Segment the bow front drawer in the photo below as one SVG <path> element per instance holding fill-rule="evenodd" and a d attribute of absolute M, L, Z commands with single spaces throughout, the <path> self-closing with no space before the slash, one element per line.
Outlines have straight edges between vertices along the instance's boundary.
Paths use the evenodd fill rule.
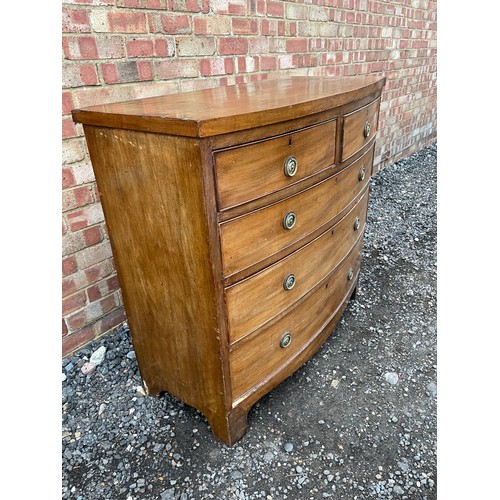
<path fill-rule="evenodd" d="M 238 403 L 238 400 L 248 397 L 252 392 L 270 381 L 271 377 L 275 377 L 280 370 L 287 370 L 288 364 L 293 364 L 303 351 L 309 347 L 321 333 L 323 329 L 339 310 L 348 298 L 359 272 L 361 252 L 363 242 L 361 238 L 354 249 L 342 262 L 336 270 L 326 277 L 322 283 L 303 299 L 297 303 L 293 310 L 285 314 L 275 321 L 265 325 L 259 330 L 236 344 L 230 356 L 230 365 L 233 405 Z"/>
<path fill-rule="evenodd" d="M 347 207 L 368 183 L 373 155 L 373 147 L 360 158 L 333 176 L 299 193 L 274 204 L 220 224 L 220 229 L 222 248 L 223 274 L 228 277 L 279 252 L 312 233 L 329 222 Z"/>
<path fill-rule="evenodd" d="M 342 162 L 351 157 L 360 150 L 375 137 L 378 124 L 378 114 L 380 103 L 380 99 L 376 99 L 375 101 L 353 112 L 344 115 L 344 119 L 342 139 L 341 160 Z"/>
<path fill-rule="evenodd" d="M 334 164 L 335 151 L 336 120 L 331 120 L 321 124 L 278 136 L 273 138 L 219 151 L 214 154 L 217 181 L 218 199 L 219 208 L 223 210 L 263 196 L 287 187 Z"/>
<path fill-rule="evenodd" d="M 362 236 L 366 218 L 368 193 L 366 189 L 364 195 L 344 217 L 320 236 L 285 258 L 244 280 L 226 289 L 226 299 L 230 342 L 234 342 L 245 336 L 290 306 L 306 294 L 338 266 Z"/>

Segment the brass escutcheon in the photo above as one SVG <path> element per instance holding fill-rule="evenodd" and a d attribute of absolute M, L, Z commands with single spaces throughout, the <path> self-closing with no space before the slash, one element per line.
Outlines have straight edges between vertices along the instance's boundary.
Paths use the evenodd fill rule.
<path fill-rule="evenodd" d="M 295 276 L 294 274 L 290 274 L 284 279 L 283 283 L 283 287 L 285 290 L 289 290 L 293 288 L 295 286 L 296 280 Z"/>
<path fill-rule="evenodd" d="M 288 332 L 286 332 L 282 337 L 280 342 L 280 346 L 281 348 L 285 348 L 289 346 L 291 343 L 292 337 L 290 333 Z"/>
<path fill-rule="evenodd" d="M 367 121 L 364 126 L 364 136 L 366 139 L 370 135 L 371 127 L 370 123 Z"/>
<path fill-rule="evenodd" d="M 359 175 L 358 177 L 359 181 L 363 181 L 365 177 L 365 169 L 362 165 L 359 171 Z"/>
<path fill-rule="evenodd" d="M 298 167 L 298 162 L 295 156 L 290 156 L 285 160 L 284 165 L 284 172 L 287 177 L 292 177 L 296 174 Z"/>
<path fill-rule="evenodd" d="M 356 218 L 354 222 L 354 230 L 356 231 L 360 228 L 360 224 L 361 224 L 359 216 L 357 217 Z"/>
<path fill-rule="evenodd" d="M 297 217 L 295 213 L 292 211 L 286 213 L 283 219 L 283 227 L 288 230 L 292 229 L 294 226 L 296 222 Z"/>

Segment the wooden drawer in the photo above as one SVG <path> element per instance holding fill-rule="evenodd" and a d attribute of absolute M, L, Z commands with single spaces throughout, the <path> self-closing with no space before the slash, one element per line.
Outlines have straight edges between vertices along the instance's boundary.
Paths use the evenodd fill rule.
<path fill-rule="evenodd" d="M 380 99 L 376 99 L 375 101 L 353 112 L 344 115 L 341 152 L 341 163 L 349 158 L 365 146 L 376 134 L 378 122 L 378 115 Z"/>
<path fill-rule="evenodd" d="M 373 148 L 355 162 L 333 176 L 299 193 L 274 204 L 220 224 L 220 231 L 222 250 L 223 274 L 229 276 L 269 257 L 313 232 L 339 214 L 363 189 L 369 181 L 373 156 Z M 295 214 L 295 225 L 290 229 L 284 229 L 284 217 L 290 213 Z M 365 176 L 359 175 L 362 170 Z"/>
<path fill-rule="evenodd" d="M 360 253 L 364 242 L 361 238 L 353 250 L 342 263 L 337 270 L 330 274 L 320 286 L 302 300 L 288 313 L 270 325 L 266 325 L 259 331 L 236 344 L 234 349 L 230 354 L 230 368 L 233 406 L 259 386 L 264 384 L 294 358 L 315 338 L 334 315 L 349 293 L 358 275 L 360 263 Z M 281 347 L 280 342 L 288 332 L 291 336 L 291 341 L 288 347 Z M 349 272 L 352 268 L 352 277 L 349 281 Z"/>
<path fill-rule="evenodd" d="M 264 270 L 228 288 L 226 294 L 230 343 L 235 342 L 259 327 L 301 298 L 334 269 L 362 236 L 365 224 L 368 198 L 368 189 L 363 196 L 347 215 L 315 240 Z"/>
<path fill-rule="evenodd" d="M 216 152 L 214 158 L 216 172 L 219 209 L 223 210 L 266 195 L 291 185 L 320 171 L 334 164 L 335 153 L 336 120 L 331 120 L 327 122 L 270 139 Z M 296 168 L 287 172 L 285 167 L 286 161 L 291 168 L 295 159 Z"/>

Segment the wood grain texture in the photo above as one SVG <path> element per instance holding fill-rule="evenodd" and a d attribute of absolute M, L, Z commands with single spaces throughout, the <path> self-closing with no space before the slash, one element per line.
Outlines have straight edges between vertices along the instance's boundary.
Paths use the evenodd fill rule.
<path fill-rule="evenodd" d="M 156 394 L 165 390 L 189 404 L 199 408 L 222 434 L 225 421 L 224 388 L 220 356 L 219 323 L 215 300 L 216 294 L 211 264 L 208 225 L 205 217 L 200 148 L 197 140 L 141 132 L 86 126 L 85 132 L 98 185 L 123 294 L 134 347 L 144 384 L 150 394 Z"/>
<path fill-rule="evenodd" d="M 296 358 L 306 346 L 312 342 L 322 331 L 336 313 L 347 296 L 351 294 L 352 284 L 355 280 L 360 267 L 360 253 L 363 242 L 361 237 L 355 247 L 334 272 L 327 276 L 323 282 L 303 299 L 297 303 L 295 307 L 268 326 L 262 328 L 236 345 L 230 356 L 231 383 L 233 391 L 234 405 L 267 382 Z M 283 335 L 288 332 L 292 335 L 292 341 L 289 347 L 284 348 L 280 347 L 280 341 Z M 348 280 L 348 271 L 351 267 L 354 272 L 352 280 Z"/>
<path fill-rule="evenodd" d="M 336 119 L 328 122 L 266 140 L 217 152 L 214 156 L 218 191 L 219 207 L 222 210 L 244 203 L 271 193 L 289 186 L 333 165 L 335 156 Z M 294 157 L 297 161 L 298 167 L 296 173 L 292 176 L 286 176 L 284 167 L 285 161 L 290 157 Z"/>
<path fill-rule="evenodd" d="M 380 99 L 376 99 L 375 101 L 355 111 L 344 116 L 343 127 L 341 153 L 341 161 L 345 161 L 361 149 L 372 140 L 376 133 L 378 125 L 378 113 L 380 105 Z M 366 137 L 363 130 L 367 122 L 370 126 L 370 132 Z"/>
<path fill-rule="evenodd" d="M 193 137 L 207 137 L 291 120 L 337 107 L 365 96 L 369 93 L 381 91 L 386 79 L 378 75 L 368 75 L 345 78 L 294 77 L 275 80 L 265 80 L 247 84 L 217 87 L 178 94 L 172 94 L 129 101 L 101 105 L 73 111 L 73 120 L 80 123 Z"/>
<path fill-rule="evenodd" d="M 361 192 L 368 182 L 371 170 L 373 148 L 367 154 L 340 172 L 310 188 L 262 209 L 220 224 L 221 239 L 223 254 L 223 274 L 228 276 L 252 265 L 300 240 L 317 228 L 326 224 L 340 212 Z M 291 230 L 283 229 L 283 218 L 290 210 L 296 214 L 297 222 Z M 365 168 L 366 174 L 364 179 L 360 181 L 358 177 L 361 166 Z"/>
<path fill-rule="evenodd" d="M 345 217 L 313 241 L 262 271 L 226 289 L 227 313 L 230 343 L 233 343 L 257 329 L 272 318 L 289 307 L 306 294 L 335 269 L 363 234 L 368 200 L 368 189 L 364 195 Z M 284 279 L 290 274 L 294 274 L 296 282 L 292 289 L 286 290 L 283 285 Z M 354 226 L 356 218 L 360 218 L 357 230 Z"/>

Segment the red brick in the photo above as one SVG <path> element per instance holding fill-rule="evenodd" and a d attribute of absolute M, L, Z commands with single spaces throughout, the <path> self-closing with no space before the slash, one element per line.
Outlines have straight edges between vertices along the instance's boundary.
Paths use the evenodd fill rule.
<path fill-rule="evenodd" d="M 62 31 L 68 33 L 76 33 L 89 32 L 91 31 L 90 27 L 89 22 L 87 11 L 80 9 L 75 9 L 63 8 L 62 15 Z"/>
<path fill-rule="evenodd" d="M 226 16 L 203 16 L 199 17 L 195 17 L 193 22 L 195 34 L 222 35 L 231 33 L 231 18 Z"/>
<path fill-rule="evenodd" d="M 100 65 L 104 81 L 109 84 L 118 83 L 120 82 L 119 75 L 118 77 L 118 72 L 114 63 L 105 63 Z"/>
<path fill-rule="evenodd" d="M 250 34 L 254 34 L 258 33 L 258 21 L 254 19 L 248 18 L 232 18 L 232 30 L 233 34 L 241 34 L 245 35 Z"/>
<path fill-rule="evenodd" d="M 96 40 L 94 36 L 85 36 L 77 37 L 65 36 L 63 39 L 63 48 L 67 59 L 97 59 L 98 55 Z"/>
<path fill-rule="evenodd" d="M 62 265 L 62 273 L 63 277 L 67 276 L 76 272 L 78 268 L 77 263 L 75 258 L 71 256 L 64 259 L 63 258 Z"/>
<path fill-rule="evenodd" d="M 62 138 L 64 139 L 74 137 L 78 136 L 77 135 L 75 125 L 72 119 L 70 118 L 63 118 L 62 123 Z"/>
<path fill-rule="evenodd" d="M 101 205 L 97 203 L 93 203 L 75 211 L 67 213 L 67 219 L 70 229 L 74 232 L 95 224 L 103 221 L 104 219 Z"/>
<path fill-rule="evenodd" d="M 286 51 L 289 53 L 294 53 L 307 52 L 308 48 L 308 40 L 305 38 L 290 38 L 286 40 Z"/>
<path fill-rule="evenodd" d="M 248 39 L 244 38 L 220 38 L 218 45 L 218 53 L 221 55 L 237 55 L 246 54 L 248 51 Z"/>
<path fill-rule="evenodd" d="M 67 91 L 63 92 L 62 93 L 62 114 L 69 114 L 74 108 L 72 96 L 71 92 Z"/>
<path fill-rule="evenodd" d="M 199 12 L 203 10 L 203 3 L 199 0 L 171 0 L 171 6 L 172 10 L 177 11 Z"/>
<path fill-rule="evenodd" d="M 284 14 L 284 3 L 280 1 L 272 1 L 268 0 L 266 3 L 266 15 L 271 16 L 283 18 Z"/>
<path fill-rule="evenodd" d="M 168 15 L 160 15 L 160 21 L 163 33 L 170 34 L 186 34 L 191 32 L 190 17 L 184 14 L 177 15 L 173 14 Z"/>
<path fill-rule="evenodd" d="M 229 74 L 234 74 L 234 62 L 232 58 L 216 58 L 214 59 L 202 59 L 200 62 L 200 68 L 202 76 L 213 76 Z"/>
<path fill-rule="evenodd" d="M 127 320 L 123 306 L 119 306 L 119 307 L 111 311 L 103 317 L 103 319 L 95 326 L 100 329 L 95 333 L 99 334 L 103 334 L 107 332 L 116 327 L 122 323 Z"/>
<path fill-rule="evenodd" d="M 88 63 L 86 64 L 80 64 L 79 68 L 80 72 L 81 80 L 83 85 L 98 85 L 99 83 L 98 77 L 95 64 Z"/>
<path fill-rule="evenodd" d="M 102 279 L 110 274 L 110 273 L 115 272 L 113 264 L 111 259 L 107 259 L 92 266 L 84 270 L 85 275 L 89 285 Z"/>
<path fill-rule="evenodd" d="M 66 188 L 71 187 L 75 185 L 75 179 L 73 173 L 73 169 L 70 167 L 66 167 L 68 168 L 63 168 L 62 179 L 62 189 Z"/>
<path fill-rule="evenodd" d="M 110 278 L 109 278 L 104 281 L 101 281 L 97 284 L 92 286 L 87 289 L 87 294 L 91 303 L 106 296 L 112 293 L 117 291 L 120 287 L 118 279 L 116 275 Z"/>
<path fill-rule="evenodd" d="M 155 54 L 155 50 L 154 41 L 151 39 L 137 39 L 128 41 L 127 40 L 126 47 L 128 57 L 134 58 L 147 57 L 153 57 Z"/>
<path fill-rule="evenodd" d="M 89 326 L 79 331 L 66 335 L 62 340 L 62 353 L 63 357 L 67 356 L 73 352 L 79 349 L 94 339 L 95 336 L 93 326 Z"/>
<path fill-rule="evenodd" d="M 83 291 L 81 291 L 74 294 L 64 298 L 62 302 L 62 312 L 64 316 L 83 307 L 86 303 L 87 300 L 86 295 Z"/>
<path fill-rule="evenodd" d="M 162 39 L 158 39 L 154 41 L 154 45 L 155 55 L 158 57 L 167 57 L 175 55 L 175 45 L 173 40 Z"/>
<path fill-rule="evenodd" d="M 269 71 L 276 70 L 277 66 L 277 61 L 275 56 L 261 56 L 260 66 L 262 71 Z"/>
<path fill-rule="evenodd" d="M 156 64 L 158 78 L 167 80 L 179 78 L 190 78 L 199 76 L 199 64 L 197 59 L 175 59 L 169 60 L 167 59 Z"/>
<path fill-rule="evenodd" d="M 103 239 L 103 235 L 100 226 L 94 226 L 83 230 L 83 235 L 86 245 L 89 246 L 96 244 L 102 241 Z"/>
<path fill-rule="evenodd" d="M 132 12 L 109 12 L 108 17 L 111 32 L 118 33 L 143 33 L 147 32 L 146 21 L 146 17 L 144 13 Z"/>
<path fill-rule="evenodd" d="M 153 70 L 152 63 L 149 61 L 138 61 L 137 64 L 137 69 L 140 81 L 146 81 L 153 80 Z"/>
<path fill-rule="evenodd" d="M 62 319 L 62 337 L 64 337 L 68 334 L 68 330 L 67 325 L 63 317 Z"/>
<path fill-rule="evenodd" d="M 232 1 L 230 0 L 228 6 L 228 10 L 229 14 L 233 15 L 237 15 L 244 16 L 247 14 L 246 7 L 246 0 L 242 0 Z"/>
<path fill-rule="evenodd" d="M 83 186 L 72 189 L 66 190 L 63 193 L 63 200 L 62 207 L 64 212 L 84 206 L 94 202 L 94 198 L 93 193 L 91 186 Z"/>
<path fill-rule="evenodd" d="M 75 285 L 75 281 L 72 276 L 63 278 L 62 283 L 62 297 L 64 298 L 76 292 L 77 290 L 76 283 Z"/>

